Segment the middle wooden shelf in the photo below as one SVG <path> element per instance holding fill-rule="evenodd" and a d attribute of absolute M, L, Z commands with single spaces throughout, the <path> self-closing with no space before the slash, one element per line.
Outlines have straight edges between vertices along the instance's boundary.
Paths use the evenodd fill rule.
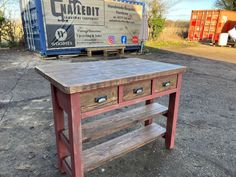
<path fill-rule="evenodd" d="M 136 108 L 123 112 L 118 113 L 114 115 L 105 117 L 98 120 L 93 121 L 89 123 L 86 123 L 82 125 L 82 132 L 83 142 L 86 142 L 95 140 L 111 134 L 130 127 L 140 122 L 143 122 L 148 119 L 153 118 L 158 115 L 160 114 L 164 114 L 167 112 L 168 108 L 157 103 L 153 103 L 153 104 L 146 105 Z M 69 146 L 69 141 L 68 130 L 63 130 L 60 134 L 61 139 Z"/>

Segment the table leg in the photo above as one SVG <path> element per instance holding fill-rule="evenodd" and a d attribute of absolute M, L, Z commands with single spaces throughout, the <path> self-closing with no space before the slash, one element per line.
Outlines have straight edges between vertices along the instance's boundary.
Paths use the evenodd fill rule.
<path fill-rule="evenodd" d="M 62 108 L 59 106 L 56 94 L 57 88 L 52 85 L 51 85 L 52 103 L 53 107 L 54 123 L 56 138 L 57 151 L 58 159 L 58 167 L 63 174 L 65 171 L 65 169 L 63 169 L 62 160 L 66 157 L 67 153 L 67 149 L 65 145 L 60 138 L 60 132 L 64 130 L 65 126 L 64 128 L 64 114 Z"/>
<path fill-rule="evenodd" d="M 143 125 L 147 126 L 152 124 L 153 122 L 153 118 L 151 117 L 143 123 L 145 124 Z M 155 101 L 153 100 L 147 100 L 146 103 L 146 105 L 151 104 Z"/>
<path fill-rule="evenodd" d="M 81 122 L 82 114 L 81 116 L 80 103 L 80 96 L 78 93 L 76 94 L 69 95 L 69 105 L 68 119 L 69 137 L 70 147 L 71 157 L 71 161 L 72 177 L 82 177 L 84 176 L 83 172 L 82 159 L 82 139 Z"/>
<path fill-rule="evenodd" d="M 178 77 L 177 88 L 177 92 L 175 93 L 170 94 L 169 103 L 169 107 L 167 115 L 166 135 L 165 137 L 166 139 L 166 148 L 168 149 L 172 149 L 174 148 L 174 144 L 176 132 L 176 126 L 178 117 L 179 103 L 180 97 L 180 93 L 182 78 L 182 74 L 179 74 Z"/>

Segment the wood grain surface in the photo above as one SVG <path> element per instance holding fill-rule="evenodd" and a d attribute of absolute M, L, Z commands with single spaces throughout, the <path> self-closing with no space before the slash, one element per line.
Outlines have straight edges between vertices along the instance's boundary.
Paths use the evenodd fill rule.
<path fill-rule="evenodd" d="M 108 50 L 112 50 L 125 49 L 125 46 L 114 46 L 110 47 L 97 47 L 87 48 L 84 50 L 89 51 L 99 51 Z"/>
<path fill-rule="evenodd" d="M 86 112 L 89 111 L 94 110 L 108 106 L 110 106 L 118 103 L 118 95 L 117 97 L 118 92 L 118 88 L 116 87 L 111 87 L 113 88 L 108 88 L 95 90 L 91 92 L 82 93 L 80 96 L 81 104 L 81 110 L 82 112 Z M 97 103 L 96 104 L 95 99 L 98 98 L 101 97 L 107 97 L 107 101 L 106 101 L 102 103 Z"/>
<path fill-rule="evenodd" d="M 146 96 L 151 95 L 151 80 L 149 80 L 145 81 L 137 82 L 123 86 L 123 100 L 126 101 L 132 100 L 135 99 Z M 139 94 L 135 93 L 134 92 L 135 89 L 143 89 L 143 92 Z"/>
<path fill-rule="evenodd" d="M 160 136 L 164 134 L 166 130 L 162 127 L 154 123 L 149 126 L 145 127 L 144 127 L 129 133 L 119 137 L 111 140 L 104 143 L 83 151 L 83 157 L 84 171 L 87 172 L 92 170 L 98 167 L 108 161 L 114 160 L 115 159 L 134 150 L 143 146 L 155 140 Z M 70 166 L 71 162 L 70 161 L 70 157 L 67 157 L 65 160 L 68 165 Z"/>
<path fill-rule="evenodd" d="M 36 67 L 36 71 L 43 76 L 48 80 L 55 86 L 65 93 L 71 94 L 100 88 L 115 86 L 122 84 L 126 84 L 132 82 L 164 76 L 169 75 L 175 74 L 186 71 L 186 67 L 172 64 L 158 62 L 146 60 L 135 58 L 130 58 L 128 59 L 90 62 L 74 63 L 51 65 L 45 65 Z"/>
<path fill-rule="evenodd" d="M 146 105 L 142 106 L 134 109 L 123 112 L 121 112 L 112 116 L 108 116 L 104 118 L 90 122 L 91 123 L 86 123 L 82 125 L 82 132 L 83 142 L 87 142 L 92 141 L 97 139 L 111 134 L 126 128 L 128 128 L 138 123 L 139 122 L 143 122 L 149 118 L 151 117 L 154 118 L 159 114 L 163 114 L 167 112 L 168 108 L 157 103 L 152 103 L 154 104 Z M 69 130 L 64 130 L 63 133 L 62 137 L 64 137 L 65 136 L 67 140 L 69 140 L 68 131 Z"/>
<path fill-rule="evenodd" d="M 174 75 L 165 77 L 161 78 L 158 78 L 156 82 L 156 92 L 160 92 L 176 88 L 177 86 L 177 75 Z M 169 85 L 167 86 L 164 85 L 167 83 L 169 83 Z"/>

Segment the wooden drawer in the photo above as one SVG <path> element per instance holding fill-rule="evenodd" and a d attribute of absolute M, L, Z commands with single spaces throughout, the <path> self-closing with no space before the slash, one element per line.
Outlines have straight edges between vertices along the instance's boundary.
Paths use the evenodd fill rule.
<path fill-rule="evenodd" d="M 156 90 L 156 92 L 160 92 L 176 88 L 177 86 L 177 75 L 172 75 L 174 76 L 169 76 L 157 79 Z"/>
<path fill-rule="evenodd" d="M 82 112 L 86 112 L 97 109 L 113 105 L 118 103 L 118 98 L 117 93 L 118 95 L 118 91 L 117 87 L 112 87 L 114 88 L 107 88 L 96 90 L 92 92 L 84 93 L 82 93 L 80 97 L 81 101 L 81 108 Z"/>
<path fill-rule="evenodd" d="M 132 100 L 138 98 L 146 96 L 151 95 L 151 80 L 149 81 L 143 81 L 135 83 L 129 85 L 125 85 L 123 88 L 123 100 L 126 101 Z"/>

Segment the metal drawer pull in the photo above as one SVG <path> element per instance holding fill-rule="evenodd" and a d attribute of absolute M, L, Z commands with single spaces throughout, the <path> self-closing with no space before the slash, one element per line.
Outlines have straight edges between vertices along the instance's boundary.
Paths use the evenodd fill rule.
<path fill-rule="evenodd" d="M 141 94 L 145 91 L 144 90 L 141 86 L 141 88 L 137 88 L 133 90 L 133 93 L 136 94 Z"/>
<path fill-rule="evenodd" d="M 108 98 L 106 97 L 108 96 L 101 96 L 103 97 L 99 97 L 95 98 L 95 102 L 98 103 L 102 103 L 106 102 Z"/>
<path fill-rule="evenodd" d="M 167 87 L 171 85 L 171 82 L 169 80 L 168 82 L 164 82 L 162 85 L 163 87 Z"/>

